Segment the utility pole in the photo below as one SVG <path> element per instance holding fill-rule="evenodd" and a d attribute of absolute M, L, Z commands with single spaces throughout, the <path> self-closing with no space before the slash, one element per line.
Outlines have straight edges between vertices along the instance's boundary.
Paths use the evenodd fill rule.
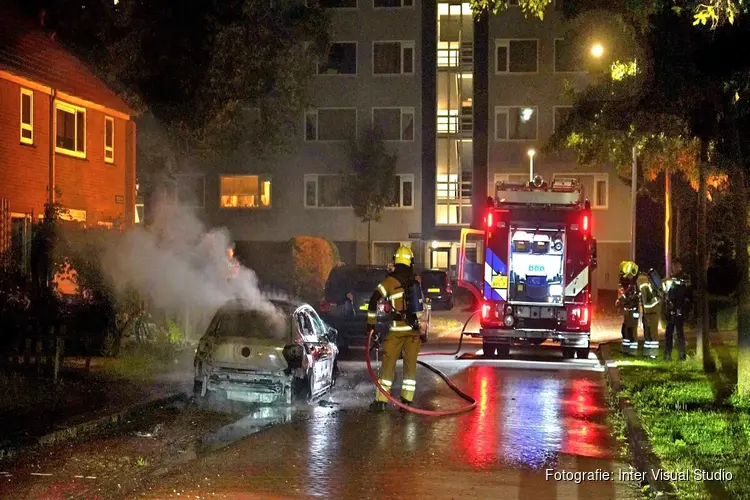
<path fill-rule="evenodd" d="M 631 217 L 631 239 L 630 260 L 635 262 L 636 258 L 636 231 L 637 197 L 637 147 L 633 145 L 632 152 L 631 193 L 631 202 L 632 206 Z"/>

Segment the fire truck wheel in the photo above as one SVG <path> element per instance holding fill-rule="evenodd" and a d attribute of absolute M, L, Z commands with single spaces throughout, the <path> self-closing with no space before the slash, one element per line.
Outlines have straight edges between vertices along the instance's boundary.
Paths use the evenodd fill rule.
<path fill-rule="evenodd" d="M 562 350 L 563 358 L 566 359 L 574 359 L 575 355 L 575 349 L 572 347 L 563 347 Z"/>
<path fill-rule="evenodd" d="M 576 349 L 576 355 L 578 359 L 582 359 L 583 360 L 588 359 L 590 351 L 590 348 L 586 347 L 588 348 L 580 348 Z"/>
<path fill-rule="evenodd" d="M 495 356 L 495 352 L 498 345 L 486 342 L 483 342 L 483 351 L 484 357 L 486 357 L 490 358 Z"/>
<path fill-rule="evenodd" d="M 501 344 L 497 344 L 497 353 L 499 357 L 508 357 L 510 353 L 510 343 L 499 343 Z"/>

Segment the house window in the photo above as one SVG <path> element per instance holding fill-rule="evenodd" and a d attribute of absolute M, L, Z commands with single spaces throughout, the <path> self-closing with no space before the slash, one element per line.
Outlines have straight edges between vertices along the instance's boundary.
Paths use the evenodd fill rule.
<path fill-rule="evenodd" d="M 538 123 L 537 116 L 537 108 L 532 106 L 513 106 L 509 107 L 501 106 L 495 107 L 495 140 L 499 141 L 512 140 L 536 140 Z"/>
<path fill-rule="evenodd" d="M 323 75 L 357 75 L 357 42 L 336 42 L 331 45 L 326 62 L 318 64 L 318 74 Z"/>
<path fill-rule="evenodd" d="M 500 74 L 511 73 L 536 73 L 538 70 L 538 40 L 535 39 L 531 40 L 496 40 L 496 73 Z"/>
<path fill-rule="evenodd" d="M 553 123 L 553 129 L 556 133 L 560 127 L 560 126 L 564 124 L 571 112 L 573 106 L 554 106 Z"/>
<path fill-rule="evenodd" d="M 390 208 L 413 208 L 414 196 L 414 176 L 410 174 L 400 174 L 395 176 L 393 189 L 392 189 L 391 193 L 392 199 L 385 205 Z"/>
<path fill-rule="evenodd" d="M 373 0 L 373 7 L 377 9 L 378 8 L 391 8 L 414 7 L 414 0 Z"/>
<path fill-rule="evenodd" d="M 412 40 L 407 42 L 373 42 L 373 74 L 380 75 L 389 75 L 410 74 L 414 74 L 414 52 L 415 46 Z"/>
<path fill-rule="evenodd" d="M 555 39 L 554 46 L 554 68 L 555 72 L 581 72 L 585 71 L 584 66 L 584 61 L 582 52 L 573 44 L 571 40 L 565 39 Z"/>
<path fill-rule="evenodd" d="M 204 174 L 194 174 L 175 174 L 175 193 L 174 198 L 176 203 L 182 206 L 198 208 L 203 208 L 205 205 L 205 178 Z"/>
<path fill-rule="evenodd" d="M 270 176 L 253 175 L 224 175 L 220 177 L 220 206 L 223 208 L 271 208 L 271 180 Z"/>
<path fill-rule="evenodd" d="M 437 133 L 442 134 L 454 134 L 458 133 L 459 116 L 457 110 L 438 110 L 437 117 Z"/>
<path fill-rule="evenodd" d="M 384 140 L 393 141 L 414 141 L 414 108 L 373 108 L 373 126 L 381 132 Z"/>
<path fill-rule="evenodd" d="M 309 5 L 317 3 L 321 8 L 328 9 L 356 9 L 358 5 L 357 4 L 357 0 L 307 0 L 307 4 Z"/>
<path fill-rule="evenodd" d="M 33 144 L 33 91 L 26 89 L 21 89 L 20 102 L 20 142 L 24 144 Z"/>
<path fill-rule="evenodd" d="M 356 138 L 357 116 L 357 110 L 354 108 L 319 108 L 305 113 L 305 141 L 349 141 Z"/>
<path fill-rule="evenodd" d="M 86 157 L 86 109 L 70 105 L 66 103 L 56 102 L 56 152 L 58 152 L 82 158 Z"/>
<path fill-rule="evenodd" d="M 340 174 L 309 174 L 305 176 L 305 207 L 310 208 L 344 208 L 351 207 L 351 203 L 346 190 L 346 178 Z"/>
<path fill-rule="evenodd" d="M 105 118 L 104 139 L 104 157 L 106 162 L 110 163 L 114 163 L 114 118 L 106 116 Z"/>
<path fill-rule="evenodd" d="M 596 173 L 577 173 L 575 174 L 553 174 L 553 181 L 560 181 L 565 182 L 576 181 L 581 185 L 584 198 L 589 200 L 593 209 L 608 209 L 608 174 Z"/>

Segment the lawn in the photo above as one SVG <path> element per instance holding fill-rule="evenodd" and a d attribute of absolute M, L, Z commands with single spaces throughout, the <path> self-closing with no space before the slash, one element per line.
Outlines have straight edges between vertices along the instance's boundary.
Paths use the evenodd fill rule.
<path fill-rule="evenodd" d="M 750 416 L 747 403 L 740 402 L 734 394 L 736 386 L 736 346 L 721 346 L 713 351 L 718 367 L 717 374 L 707 375 L 702 372 L 700 364 L 692 358 L 683 363 L 639 360 L 622 356 L 616 357 L 623 390 L 622 395 L 628 397 L 639 416 L 655 453 L 661 461 L 661 466 L 668 471 L 690 471 L 690 480 L 673 482 L 680 498 L 691 499 L 720 498 L 750 498 L 750 477 L 746 465 L 750 459 Z M 693 480 L 694 469 L 710 472 L 726 471 L 732 473 L 732 480 L 706 481 Z"/>

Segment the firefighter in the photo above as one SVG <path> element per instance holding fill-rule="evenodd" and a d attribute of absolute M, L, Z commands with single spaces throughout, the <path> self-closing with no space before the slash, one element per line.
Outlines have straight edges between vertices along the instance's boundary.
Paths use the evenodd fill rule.
<path fill-rule="evenodd" d="M 403 351 L 403 379 L 401 391 L 401 402 L 410 406 L 415 394 L 417 361 L 421 344 L 419 324 L 419 314 L 422 308 L 422 296 L 421 285 L 416 279 L 414 269 L 414 256 L 410 248 L 401 245 L 396 251 L 393 258 L 394 269 L 377 287 L 370 299 L 368 310 L 368 335 L 371 331 L 377 348 L 379 341 L 375 332 L 378 304 L 382 299 L 388 302 L 391 315 L 391 323 L 388 335 L 383 343 L 383 357 L 378 380 L 381 386 L 390 393 L 396 365 L 399 356 Z M 387 397 L 378 389 L 374 403 L 369 407 L 373 411 L 382 411 L 386 409 Z"/>
<path fill-rule="evenodd" d="M 666 344 L 664 354 L 664 361 L 671 361 L 671 354 L 674 342 L 674 333 L 677 333 L 678 360 L 683 362 L 686 358 L 686 350 L 684 330 L 684 322 L 689 310 L 688 308 L 691 301 L 691 286 L 688 278 L 683 272 L 682 264 L 680 260 L 675 258 L 672 263 L 673 269 L 673 275 L 663 282 L 663 290 L 666 297 L 666 317 L 667 323 L 665 336 Z"/>
<path fill-rule="evenodd" d="M 620 285 L 618 297 L 615 306 L 623 311 L 623 321 L 621 330 L 622 338 L 622 352 L 626 354 L 636 354 L 638 347 L 637 337 L 639 298 L 638 291 L 636 285 L 636 277 L 638 273 L 638 265 L 631 261 L 623 261 L 620 265 Z"/>
<path fill-rule="evenodd" d="M 651 268 L 647 274 L 639 273 L 637 280 L 642 308 L 642 321 L 644 332 L 643 355 L 655 360 L 658 355 L 659 345 L 659 337 L 658 330 L 659 320 L 661 316 L 661 308 L 660 291 L 652 281 L 651 276 L 654 276 L 655 271 Z"/>

